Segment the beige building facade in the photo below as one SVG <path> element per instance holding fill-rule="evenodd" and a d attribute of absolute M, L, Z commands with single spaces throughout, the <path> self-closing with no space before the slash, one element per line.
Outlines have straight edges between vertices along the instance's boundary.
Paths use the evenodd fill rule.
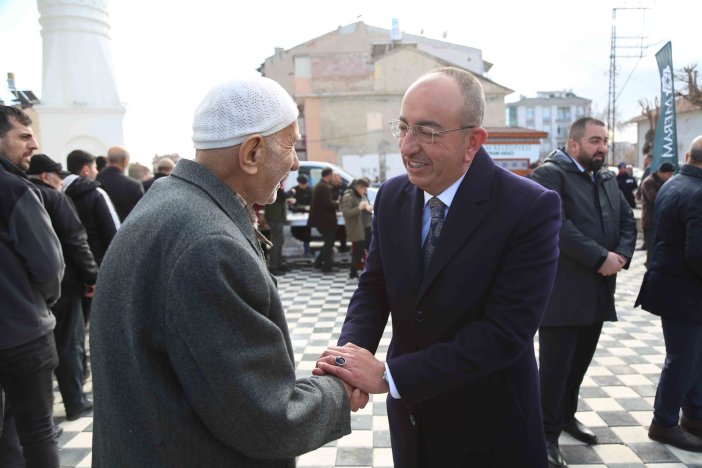
<path fill-rule="evenodd" d="M 357 22 L 306 42 L 288 50 L 276 49 L 274 55 L 266 59 L 260 68 L 262 74 L 279 82 L 293 97 L 300 107 L 300 130 L 303 137 L 297 149 L 301 159 L 324 161 L 343 166 L 345 157 L 352 156 L 365 162 L 357 174 L 383 180 L 388 176 L 383 162 L 390 158 L 400 158 L 397 143 L 390 133 L 387 121 L 397 118 L 402 98 L 409 85 L 421 75 L 439 66 L 456 66 L 472 72 L 485 88 L 487 105 L 483 126 L 503 126 L 505 113 L 504 97 L 513 91 L 483 76 L 492 65 L 482 59 L 481 50 L 413 35 L 400 35 L 399 39 L 391 40 L 391 31 Z"/>

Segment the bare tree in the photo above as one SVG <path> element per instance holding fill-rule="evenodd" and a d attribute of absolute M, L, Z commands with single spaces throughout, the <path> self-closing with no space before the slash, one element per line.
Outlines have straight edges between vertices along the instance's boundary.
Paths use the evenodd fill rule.
<path fill-rule="evenodd" d="M 654 105 L 652 106 L 648 99 L 639 100 L 639 103 L 642 109 L 642 113 L 647 119 L 649 123 L 649 128 L 645 135 L 644 145 L 641 148 L 648 148 L 652 150 L 654 142 L 656 126 L 659 114 L 659 101 L 657 97 L 654 100 Z"/>
<path fill-rule="evenodd" d="M 697 82 L 697 72 L 696 67 L 698 66 L 694 64 L 681 68 L 683 69 L 677 71 L 675 78 L 680 81 L 686 84 L 686 89 L 682 92 L 676 92 L 676 95 L 685 99 L 694 105 L 702 108 L 702 90 Z"/>

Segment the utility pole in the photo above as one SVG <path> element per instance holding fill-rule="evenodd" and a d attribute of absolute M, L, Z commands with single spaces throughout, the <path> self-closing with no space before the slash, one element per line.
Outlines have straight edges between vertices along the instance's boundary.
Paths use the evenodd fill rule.
<path fill-rule="evenodd" d="M 616 27 L 617 15 L 617 11 L 624 10 L 637 10 L 641 12 L 644 18 L 647 8 L 637 7 L 624 7 L 622 8 L 612 8 L 612 15 L 611 41 L 610 54 L 609 84 L 608 101 L 608 118 L 609 140 L 612 158 L 616 156 L 615 155 L 616 102 L 619 96 L 616 87 L 617 63 L 617 58 L 643 58 L 645 49 L 649 46 L 644 45 L 643 24 L 641 34 L 636 36 L 618 36 Z M 621 55 L 617 52 L 621 49 L 638 49 L 638 54 Z M 624 85 L 628 82 L 628 78 Z"/>

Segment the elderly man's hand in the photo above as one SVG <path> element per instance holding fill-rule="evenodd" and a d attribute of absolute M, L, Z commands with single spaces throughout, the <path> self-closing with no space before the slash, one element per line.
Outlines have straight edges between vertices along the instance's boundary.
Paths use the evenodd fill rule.
<path fill-rule="evenodd" d="M 342 382 L 347 392 L 349 399 L 350 408 L 352 412 L 356 412 L 360 409 L 365 408 L 365 407 L 369 400 L 369 394 L 358 389 L 359 388 L 354 388 L 350 385 L 342 380 Z"/>
<path fill-rule="evenodd" d="M 352 386 L 368 393 L 378 394 L 388 392 L 389 388 L 383 377 L 385 370 L 385 365 L 379 361 L 367 350 L 348 342 L 344 347 L 333 346 L 324 351 L 317 362 L 317 368 L 313 369 L 313 374 L 320 375 L 327 373 L 337 376 Z"/>

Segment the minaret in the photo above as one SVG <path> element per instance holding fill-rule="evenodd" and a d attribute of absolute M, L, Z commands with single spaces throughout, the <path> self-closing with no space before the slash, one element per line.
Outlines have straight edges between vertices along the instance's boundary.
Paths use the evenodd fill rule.
<path fill-rule="evenodd" d="M 74 149 L 83 149 L 95 155 L 104 155 L 109 147 L 123 144 L 123 118 L 126 110 L 120 101 L 114 76 L 112 63 L 110 29 L 107 0 L 38 0 L 39 20 L 43 43 L 43 87 L 40 105 L 34 106 L 39 116 L 40 140 L 40 152 L 44 152 L 54 159 L 65 162 L 66 155 Z"/>

